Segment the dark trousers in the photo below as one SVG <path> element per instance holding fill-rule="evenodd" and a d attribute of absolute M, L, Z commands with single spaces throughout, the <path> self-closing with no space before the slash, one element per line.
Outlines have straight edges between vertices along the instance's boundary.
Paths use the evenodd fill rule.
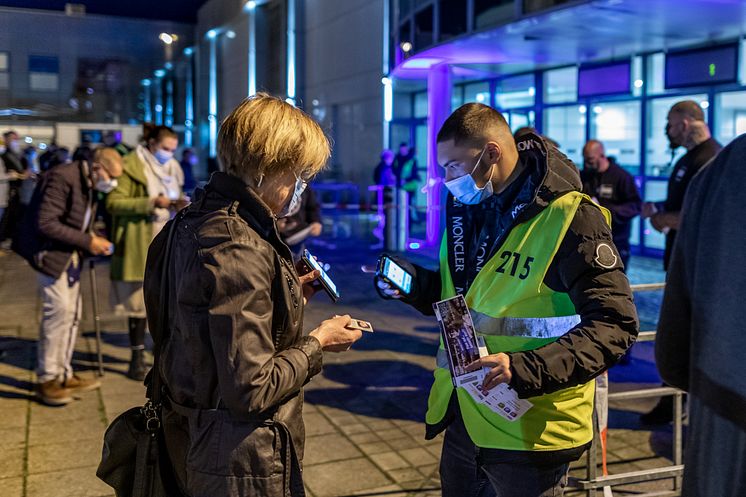
<path fill-rule="evenodd" d="M 469 437 L 459 412 L 446 430 L 440 465 L 440 474 L 443 497 L 562 497 L 567 483 L 567 476 L 570 462 L 559 460 L 553 462 L 550 458 L 540 463 L 534 461 L 524 452 L 516 451 L 514 455 L 507 451 L 501 451 L 477 448 Z"/>

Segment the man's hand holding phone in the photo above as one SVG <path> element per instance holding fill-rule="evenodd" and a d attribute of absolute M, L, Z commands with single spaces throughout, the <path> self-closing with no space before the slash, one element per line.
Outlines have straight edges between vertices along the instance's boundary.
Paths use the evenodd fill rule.
<path fill-rule="evenodd" d="M 411 295 L 414 285 L 414 271 L 410 264 L 400 259 L 395 260 L 389 255 L 383 254 L 379 259 L 376 270 L 375 284 L 379 292 L 383 297 L 400 300 Z"/>
<path fill-rule="evenodd" d="M 392 286 L 392 285 L 381 279 L 377 279 L 376 284 L 383 294 L 392 299 L 402 300 L 403 297 L 400 291 Z"/>

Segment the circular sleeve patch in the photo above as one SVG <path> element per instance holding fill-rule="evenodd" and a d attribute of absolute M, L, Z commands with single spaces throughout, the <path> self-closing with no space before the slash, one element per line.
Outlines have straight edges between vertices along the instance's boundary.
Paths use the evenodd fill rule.
<path fill-rule="evenodd" d="M 613 249 L 609 244 L 605 243 L 599 243 L 596 248 L 596 253 L 595 262 L 601 267 L 606 269 L 610 269 L 616 266 L 618 259 L 617 255 Z"/>

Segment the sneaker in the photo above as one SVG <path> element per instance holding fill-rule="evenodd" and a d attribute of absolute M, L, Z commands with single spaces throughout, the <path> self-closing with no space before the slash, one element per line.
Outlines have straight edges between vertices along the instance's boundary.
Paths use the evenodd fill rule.
<path fill-rule="evenodd" d="M 72 377 L 67 379 L 63 384 L 64 388 L 68 389 L 74 393 L 84 392 L 94 390 L 100 387 L 101 383 L 98 379 L 86 379 L 74 374 Z"/>
<path fill-rule="evenodd" d="M 62 386 L 57 380 L 52 380 L 35 385 L 35 393 L 39 401 L 50 406 L 60 406 L 68 404 L 74 401 L 71 390 Z"/>

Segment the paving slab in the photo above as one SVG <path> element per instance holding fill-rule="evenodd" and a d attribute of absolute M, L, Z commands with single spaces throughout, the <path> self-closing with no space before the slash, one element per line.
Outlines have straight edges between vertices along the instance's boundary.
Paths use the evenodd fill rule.
<path fill-rule="evenodd" d="M 104 432 L 106 427 L 98 415 L 68 421 L 61 420 L 44 423 L 34 423 L 30 425 L 28 444 L 31 447 L 44 444 L 57 443 L 73 443 L 85 440 L 92 440 L 102 441 Z"/>
<path fill-rule="evenodd" d="M 410 465 L 407 461 L 396 452 L 392 451 L 377 454 L 373 454 L 368 457 L 381 469 L 387 471 L 409 467 Z"/>
<path fill-rule="evenodd" d="M 14 449 L 3 449 L 0 453 L 0 478 L 22 477 L 24 473 L 24 464 L 25 448 L 18 448 Z"/>
<path fill-rule="evenodd" d="M 29 451 L 28 470 L 29 475 L 54 472 L 61 470 L 85 467 L 96 465 L 101 461 L 102 440 L 79 440 L 72 446 L 70 442 L 44 444 L 35 446 Z"/>
<path fill-rule="evenodd" d="M 111 495 L 113 489 L 95 476 L 96 466 L 83 467 L 28 476 L 26 497 L 107 497 Z"/>
<path fill-rule="evenodd" d="M 20 427 L 6 428 L 0 428 L 0 451 L 19 449 L 24 449 L 26 444 L 26 430 L 24 426 L 18 426 Z M 1 426 L 5 426 L 4 422 Z"/>
<path fill-rule="evenodd" d="M 349 459 L 360 457 L 363 455 L 355 445 L 346 438 L 338 434 L 327 434 L 306 438 L 304 462 L 306 466 L 310 465 Z"/>
<path fill-rule="evenodd" d="M 309 466 L 304 469 L 304 477 L 307 485 L 316 497 L 330 497 L 348 495 L 362 490 L 379 488 L 390 484 L 393 482 L 369 460 L 365 458 L 358 458 L 349 460 Z"/>
<path fill-rule="evenodd" d="M 31 403 L 30 416 L 30 422 L 32 425 L 37 424 L 44 424 L 61 421 L 68 421 L 92 419 L 100 419 L 100 401 L 96 391 L 92 392 L 85 392 L 80 400 L 77 400 L 65 406 L 48 406 L 33 402 Z"/>
<path fill-rule="evenodd" d="M 414 448 L 410 449 L 405 449 L 400 451 L 399 454 L 408 462 L 413 466 L 423 466 L 423 465 L 435 463 L 438 459 L 425 449 L 423 448 Z"/>
<path fill-rule="evenodd" d="M 14 477 L 12 478 L 0 478 L 0 495 L 4 497 L 23 497 L 23 477 Z"/>

